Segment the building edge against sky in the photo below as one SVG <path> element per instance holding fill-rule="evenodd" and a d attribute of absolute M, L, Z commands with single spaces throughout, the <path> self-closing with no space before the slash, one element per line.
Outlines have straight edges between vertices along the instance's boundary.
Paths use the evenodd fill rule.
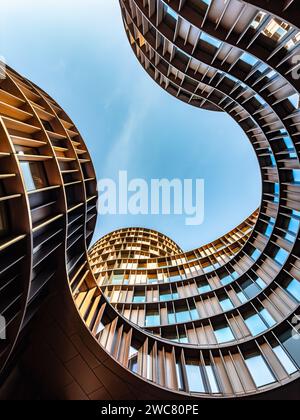
<path fill-rule="evenodd" d="M 299 79 L 293 78 L 292 52 L 297 51 L 299 39 L 293 9 L 295 2 L 288 2 L 281 17 L 290 22 L 284 22 L 251 5 L 268 8 L 265 2 L 216 1 L 196 3 L 187 0 L 177 9 L 177 1 L 121 1 L 125 27 L 134 51 L 151 76 L 172 94 L 196 106 L 210 106 L 228 112 L 246 132 L 255 150 L 262 170 L 263 192 L 261 208 L 240 226 L 216 242 L 184 254 L 172 240 L 156 232 L 137 228 L 121 230 L 105 237 L 92 248 L 89 261 L 87 253 L 96 218 L 96 182 L 90 157 L 76 128 L 60 107 L 45 93 L 10 69 L 1 85 L 1 183 L 3 192 L 1 202 L 1 312 L 6 314 L 8 340 L 1 342 L 1 398 L 27 394 L 62 399 L 99 399 L 188 398 L 299 398 L 300 343 L 297 325 L 300 297 L 299 228 L 300 224 L 299 189 Z M 5 216 L 12 200 L 20 200 L 20 206 L 11 206 L 12 220 Z M 7 249 L 16 261 L 9 261 Z M 22 261 L 23 272 L 15 265 Z M 9 182 L 15 176 L 18 182 Z"/>

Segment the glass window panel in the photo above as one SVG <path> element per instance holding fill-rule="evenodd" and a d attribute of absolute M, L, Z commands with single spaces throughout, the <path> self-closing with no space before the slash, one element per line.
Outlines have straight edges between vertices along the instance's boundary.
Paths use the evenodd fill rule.
<path fill-rule="evenodd" d="M 241 55 L 241 60 L 252 66 L 252 67 L 258 63 L 258 60 L 254 57 L 251 55 L 247 53 L 243 53 L 242 57 Z"/>
<path fill-rule="evenodd" d="M 201 33 L 200 39 L 213 46 L 217 48 L 221 48 L 220 47 L 222 43 L 220 41 L 213 37 L 203 32 Z"/>
<path fill-rule="evenodd" d="M 186 336 L 180 336 L 179 338 L 179 342 L 181 343 L 188 344 L 189 342 L 188 337 Z"/>
<path fill-rule="evenodd" d="M 190 313 L 192 320 L 197 320 L 199 319 L 199 315 L 197 309 L 195 308 L 191 308 L 190 311 Z"/>
<path fill-rule="evenodd" d="M 184 388 L 184 383 L 183 376 L 182 367 L 180 363 L 176 363 L 176 372 L 177 376 L 178 388 L 179 390 L 183 390 Z"/>
<path fill-rule="evenodd" d="M 178 323 L 182 323 L 187 322 L 191 320 L 191 317 L 189 311 L 186 309 L 177 309 L 176 312 L 176 319 Z"/>
<path fill-rule="evenodd" d="M 167 301 L 172 300 L 172 294 L 170 293 L 161 293 L 160 296 L 160 301 Z"/>
<path fill-rule="evenodd" d="M 267 364 L 264 359 L 261 355 L 256 355 L 258 356 L 252 356 L 246 359 L 246 363 L 249 370 L 255 383 L 258 388 L 268 385 L 275 382 L 275 379 Z"/>
<path fill-rule="evenodd" d="M 167 6 L 167 7 L 166 9 L 168 14 L 172 16 L 176 21 L 177 19 L 177 15 L 171 7 Z"/>
<path fill-rule="evenodd" d="M 221 282 L 223 286 L 225 286 L 233 282 L 233 278 L 229 275 L 224 276 L 222 279 L 221 277 Z"/>
<path fill-rule="evenodd" d="M 112 284 L 122 284 L 124 279 L 124 275 L 113 275 L 111 280 Z"/>
<path fill-rule="evenodd" d="M 290 102 L 294 107 L 294 108 L 298 109 L 299 107 L 299 94 L 296 93 L 292 95 L 288 98 Z"/>
<path fill-rule="evenodd" d="M 276 346 L 278 347 L 274 347 L 273 350 L 276 355 L 288 374 L 290 375 L 296 372 L 297 370 L 296 366 L 293 363 L 284 350 L 281 346 Z"/>
<path fill-rule="evenodd" d="M 151 311 L 146 314 L 145 326 L 146 325 L 147 327 L 152 326 L 156 326 L 160 325 L 160 316 L 158 311 Z"/>
<path fill-rule="evenodd" d="M 136 292 L 134 296 L 133 301 L 135 303 L 142 303 L 146 302 L 146 298 L 144 293 L 142 292 Z"/>
<path fill-rule="evenodd" d="M 275 260 L 278 264 L 283 265 L 286 261 L 289 255 L 289 253 L 285 250 L 281 248 L 280 248 L 277 253 L 275 257 Z"/>
<path fill-rule="evenodd" d="M 209 292 L 212 290 L 210 285 L 208 284 L 202 284 L 204 285 L 200 285 L 198 288 L 198 290 L 200 294 L 204 293 Z"/>
<path fill-rule="evenodd" d="M 257 249 L 252 253 L 252 254 L 251 256 L 254 261 L 258 261 L 257 260 L 260 256 L 261 255 L 261 251 Z"/>
<path fill-rule="evenodd" d="M 212 366 L 210 365 L 206 365 L 205 368 L 208 379 L 212 393 L 219 393 L 220 391 L 216 378 L 215 373 Z"/>
<path fill-rule="evenodd" d="M 252 335 L 255 336 L 260 334 L 268 329 L 267 327 L 261 318 L 258 314 L 255 314 L 245 319 L 245 322 Z"/>
<path fill-rule="evenodd" d="M 260 291 L 260 290 L 256 283 L 253 283 L 252 280 L 248 280 L 242 284 L 242 287 L 245 293 L 248 297 L 250 299 L 251 299 L 258 295 Z"/>
<path fill-rule="evenodd" d="M 169 280 L 171 281 L 169 282 L 174 282 L 181 281 L 182 279 L 181 275 L 173 275 L 175 276 L 171 276 Z"/>
<path fill-rule="evenodd" d="M 138 371 L 138 350 L 131 346 L 130 348 L 129 355 L 129 365 L 128 363 L 129 368 L 132 372 L 137 373 Z"/>
<path fill-rule="evenodd" d="M 280 340 L 287 351 L 298 366 L 299 368 L 300 366 L 300 335 L 294 330 L 291 329 L 284 334 L 280 336 Z"/>
<path fill-rule="evenodd" d="M 274 225 L 272 224 L 268 224 L 267 229 L 266 227 L 265 235 L 268 237 L 270 237 L 273 231 Z"/>
<path fill-rule="evenodd" d="M 220 304 L 224 312 L 228 311 L 234 308 L 234 306 L 229 298 L 225 298 L 225 299 L 220 300 Z"/>
<path fill-rule="evenodd" d="M 32 191 L 34 190 L 43 188 L 47 186 L 47 182 L 46 177 L 43 166 L 40 162 L 20 162 L 20 164 L 23 176 L 24 181 L 27 191 Z"/>
<path fill-rule="evenodd" d="M 263 34 L 272 39 L 278 42 L 286 35 L 290 28 L 290 26 L 286 23 L 285 22 L 278 19 L 272 19 L 263 30 Z"/>
<path fill-rule="evenodd" d="M 260 313 L 261 315 L 264 319 L 268 326 L 271 327 L 275 325 L 276 323 L 275 321 L 267 309 L 263 309 Z"/>
<path fill-rule="evenodd" d="M 257 278 L 255 281 L 256 283 L 262 290 L 266 288 L 266 284 L 261 278 Z"/>
<path fill-rule="evenodd" d="M 225 326 L 214 330 L 215 335 L 218 342 L 220 344 L 236 340 L 229 326 Z"/>
<path fill-rule="evenodd" d="M 289 284 L 286 289 L 299 303 L 300 301 L 300 282 L 294 279 L 289 283 Z"/>
<path fill-rule="evenodd" d="M 205 389 L 201 373 L 200 368 L 198 365 L 188 364 L 186 366 L 186 371 L 188 382 L 188 384 L 190 392 L 204 393 Z"/>
<path fill-rule="evenodd" d="M 237 295 L 242 304 L 246 303 L 248 300 L 244 294 L 243 292 L 238 292 Z"/>
<path fill-rule="evenodd" d="M 299 220 L 295 219 L 296 218 L 291 218 L 288 229 L 289 229 L 290 232 L 297 234 L 299 229 Z"/>
<path fill-rule="evenodd" d="M 296 183 L 300 183 L 300 170 L 296 169 L 298 170 L 294 170 L 292 171 L 295 184 Z"/>
<path fill-rule="evenodd" d="M 175 324 L 176 322 L 176 320 L 175 315 L 173 311 L 169 311 L 168 314 L 168 323 L 171 324 Z"/>

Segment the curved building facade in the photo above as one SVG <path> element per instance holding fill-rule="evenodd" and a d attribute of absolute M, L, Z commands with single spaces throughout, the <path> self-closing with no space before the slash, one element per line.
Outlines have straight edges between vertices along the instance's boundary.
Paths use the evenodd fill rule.
<path fill-rule="evenodd" d="M 265 258 L 263 264 L 258 264 L 260 252 L 249 252 L 249 245 L 257 233 L 259 211 L 255 211 L 246 221 L 223 237 L 210 244 L 186 253 L 170 248 L 171 240 L 160 233 L 142 228 L 121 229 L 106 236 L 96 243 L 90 251 L 90 264 L 96 280 L 104 296 L 120 315 L 120 320 L 109 320 L 104 316 L 97 338 L 102 346 L 130 370 L 156 385 L 187 395 L 202 397 L 232 397 L 257 395 L 299 378 L 299 336 L 293 328 L 293 318 L 298 307 L 300 286 L 299 281 L 285 273 L 280 274 L 279 261 L 272 262 L 272 271 Z M 148 335 L 135 337 L 138 331 L 132 328 L 129 350 L 124 347 L 124 323 L 121 318 L 128 319 L 131 324 L 144 331 Z"/>
<path fill-rule="evenodd" d="M 60 106 L 42 90 L 8 67 L 0 81 L 0 304 L 1 323 L 0 358 L 0 376 L 5 374 L 5 370 L 17 344 L 27 338 L 29 328 L 38 310 L 48 294 L 50 285 L 57 278 L 61 278 L 67 285 L 67 279 L 72 278 L 78 269 L 87 258 L 87 248 L 90 243 L 96 220 L 96 207 L 97 195 L 95 174 L 88 151 L 76 127 Z"/>
<path fill-rule="evenodd" d="M 235 397 L 284 392 L 288 384 L 294 384 L 295 396 L 299 387 L 300 350 L 299 346 L 298 323 L 300 281 L 299 262 L 299 226 L 300 222 L 299 191 L 300 179 L 299 150 L 299 63 L 296 59 L 300 44 L 299 14 L 294 1 L 274 5 L 261 1 L 256 2 L 232 0 L 225 2 L 216 0 L 206 1 L 120 0 L 125 30 L 134 53 L 149 75 L 164 89 L 178 99 L 200 108 L 226 112 L 243 128 L 256 153 L 261 168 L 263 190 L 261 206 L 251 229 L 227 260 L 221 250 L 221 264 L 216 249 L 207 254 L 206 247 L 197 251 L 189 261 L 184 253 L 153 257 L 145 248 L 148 235 L 160 235 L 155 232 L 135 229 L 116 232 L 96 244 L 91 253 L 91 264 L 98 284 L 123 321 L 115 321 L 117 326 L 107 320 L 102 325 L 99 340 L 108 351 L 131 371 L 158 386 L 185 395 L 220 397 Z M 125 354 L 121 344 L 124 337 L 123 319 L 128 319 L 132 326 L 130 349 Z M 158 253 L 159 249 L 154 240 L 153 247 Z M 139 329 L 148 335 L 143 337 Z"/>
<path fill-rule="evenodd" d="M 34 394 L 40 398 L 71 399 L 163 399 L 217 398 L 299 399 L 300 363 L 299 317 L 300 287 L 299 233 L 300 223 L 300 161 L 299 63 L 296 59 L 300 49 L 299 13 L 295 1 L 269 1 L 210 0 L 198 1 L 120 0 L 125 30 L 134 53 L 149 75 L 164 89 L 178 99 L 200 108 L 227 113 L 240 125 L 249 138 L 260 164 L 263 186 L 260 209 L 230 233 L 208 245 L 189 252 L 183 252 L 173 240 L 155 231 L 135 228 L 113 232 L 95 244 L 88 260 L 88 250 L 96 220 L 96 179 L 89 154 L 75 126 L 55 101 L 39 88 L 10 69 L 0 85 L 0 222 L 0 296 L 1 314 L 7 327 L 5 340 L 0 340 L 1 398 L 14 394 L 21 381 L 29 381 Z"/>

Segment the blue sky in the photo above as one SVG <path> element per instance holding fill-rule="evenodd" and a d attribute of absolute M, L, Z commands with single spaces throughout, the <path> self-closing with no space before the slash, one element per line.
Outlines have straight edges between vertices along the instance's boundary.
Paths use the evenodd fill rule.
<path fill-rule="evenodd" d="M 84 138 L 92 156 L 98 178 L 117 178 L 119 170 L 127 170 L 130 178 L 194 178 L 203 178 L 205 182 L 205 221 L 201 226 L 191 227 L 184 225 L 185 216 L 99 216 L 95 239 L 117 228 L 128 226 L 141 226 L 156 229 L 170 236 L 185 249 L 193 248 L 215 239 L 233 228 L 259 206 L 261 198 L 261 182 L 258 164 L 251 146 L 245 135 L 236 123 L 225 114 L 199 110 L 180 102 L 166 93 L 151 80 L 136 60 L 127 41 L 122 24 L 117 0 L 10 0 L 1 5 L 0 26 L 0 53 L 12 67 L 39 85 L 58 101 L 74 121 Z"/>

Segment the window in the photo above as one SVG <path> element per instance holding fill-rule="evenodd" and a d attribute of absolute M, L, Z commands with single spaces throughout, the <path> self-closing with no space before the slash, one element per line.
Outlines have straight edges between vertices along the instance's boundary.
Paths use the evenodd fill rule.
<path fill-rule="evenodd" d="M 299 229 L 299 220 L 294 218 L 291 218 L 290 221 L 288 229 L 289 231 L 295 234 L 297 234 Z"/>
<path fill-rule="evenodd" d="M 181 364 L 178 361 L 176 364 L 176 372 L 178 387 L 179 390 L 183 390 L 184 388 L 184 382 L 182 368 Z"/>
<path fill-rule="evenodd" d="M 258 259 L 261 255 L 261 251 L 257 249 L 252 253 L 251 258 L 255 261 L 259 260 Z"/>
<path fill-rule="evenodd" d="M 239 299 L 242 304 L 246 303 L 248 300 L 243 292 L 241 291 L 242 292 L 238 292 L 237 295 Z"/>
<path fill-rule="evenodd" d="M 215 335 L 218 343 L 220 344 L 236 340 L 229 326 L 224 326 L 214 330 Z"/>
<path fill-rule="evenodd" d="M 233 309 L 234 309 L 234 307 L 230 299 L 228 298 L 224 298 L 219 301 L 223 311 L 225 312 L 230 310 Z"/>
<path fill-rule="evenodd" d="M 174 282 L 181 281 L 182 279 L 181 275 L 174 275 L 172 276 L 171 276 L 169 280 L 171 281 L 169 282 Z"/>
<path fill-rule="evenodd" d="M 178 340 L 178 342 L 182 343 L 187 344 L 189 343 L 188 336 L 187 338 L 186 334 L 180 334 Z"/>
<path fill-rule="evenodd" d="M 254 66 L 258 63 L 258 60 L 254 57 L 251 55 L 247 53 L 243 53 L 241 57 L 241 60 L 253 67 Z"/>
<path fill-rule="evenodd" d="M 252 356 L 248 357 L 245 361 L 248 368 L 257 388 L 259 388 L 270 384 L 275 382 L 275 379 L 263 357 L 260 355 L 255 355 L 257 356 Z"/>
<path fill-rule="evenodd" d="M 294 106 L 294 108 L 298 109 L 299 107 L 299 94 L 294 94 L 292 95 L 287 99 L 291 102 L 290 103 Z"/>
<path fill-rule="evenodd" d="M 221 282 L 223 286 L 225 286 L 233 282 L 233 278 L 228 274 L 229 275 L 225 275 L 221 278 Z"/>
<path fill-rule="evenodd" d="M 176 21 L 177 19 L 177 15 L 174 11 L 173 9 L 168 6 L 167 7 L 166 9 L 168 14 L 172 16 Z"/>
<path fill-rule="evenodd" d="M 220 41 L 213 37 L 203 32 L 202 33 L 200 37 L 201 40 L 217 48 L 221 48 L 220 47 L 222 43 Z"/>
<path fill-rule="evenodd" d="M 138 291 L 134 293 L 133 302 L 136 303 L 142 303 L 146 302 L 146 300 L 145 293 L 142 291 Z"/>
<path fill-rule="evenodd" d="M 241 286 L 248 298 L 251 299 L 258 295 L 260 291 L 260 288 L 257 286 L 258 285 L 251 280 L 249 280 L 245 282 Z"/>
<path fill-rule="evenodd" d="M 148 311 L 146 315 L 145 323 L 146 327 L 156 326 L 160 325 L 160 316 L 158 311 L 156 310 L 151 310 L 153 311 Z"/>
<path fill-rule="evenodd" d="M 116 285 L 124 283 L 123 282 L 124 276 L 122 275 L 112 275 L 112 279 L 111 280 L 112 284 Z"/>
<path fill-rule="evenodd" d="M 205 369 L 210 387 L 212 393 L 219 393 L 220 391 L 219 386 L 217 382 L 214 370 L 212 366 L 211 365 L 207 365 L 206 364 Z"/>
<path fill-rule="evenodd" d="M 186 371 L 189 389 L 190 392 L 203 393 L 205 392 L 205 389 L 200 369 L 200 366 L 199 366 L 195 364 L 187 364 L 186 367 Z"/>
<path fill-rule="evenodd" d="M 138 350 L 132 346 L 130 346 L 129 355 L 129 362 L 128 366 L 131 371 L 135 373 L 139 372 L 138 371 Z"/>
<path fill-rule="evenodd" d="M 168 310 L 168 323 L 171 324 L 175 324 L 176 322 L 175 314 L 173 310 Z"/>
<path fill-rule="evenodd" d="M 252 315 L 245 319 L 245 322 L 252 335 L 255 336 L 260 334 L 275 325 L 276 323 L 272 316 L 270 314 L 267 309 L 262 309 L 259 314 L 256 314 Z"/>
<path fill-rule="evenodd" d="M 178 323 L 182 323 L 187 322 L 191 320 L 190 312 L 186 309 L 182 308 L 184 309 L 177 309 L 176 312 L 176 319 Z"/>
<path fill-rule="evenodd" d="M 266 284 L 262 279 L 258 277 L 255 281 L 256 283 L 261 289 L 262 290 L 266 288 Z"/>
<path fill-rule="evenodd" d="M 274 219 L 274 223 L 272 219 L 271 219 L 266 229 L 265 234 L 268 237 L 270 237 L 273 231 L 275 221 Z"/>
<path fill-rule="evenodd" d="M 149 284 L 157 284 L 158 283 L 158 279 L 152 278 L 148 278 L 147 280 Z"/>
<path fill-rule="evenodd" d="M 280 336 L 279 339 L 285 348 L 296 364 L 300 367 L 300 337 L 298 333 L 294 330 L 290 329 L 285 333 Z"/>
<path fill-rule="evenodd" d="M 276 346 L 278 347 L 274 347 L 273 350 L 279 360 L 285 369 L 288 374 L 290 375 L 296 372 L 298 370 L 297 369 L 282 347 L 280 346 Z"/>
<path fill-rule="evenodd" d="M 286 289 L 290 295 L 292 295 L 299 303 L 300 301 L 300 282 L 294 279 L 289 283 L 289 284 Z"/>
<path fill-rule="evenodd" d="M 252 335 L 255 336 L 260 334 L 268 329 L 267 327 L 259 315 L 260 314 L 254 314 L 256 315 L 252 315 L 245 319 L 245 322 Z"/>
<path fill-rule="evenodd" d="M 277 252 L 275 256 L 275 260 L 278 264 L 283 265 L 286 261 L 289 255 L 289 253 L 285 250 L 281 248 L 277 251 Z"/>
<path fill-rule="evenodd" d="M 162 292 L 160 294 L 160 301 L 168 301 L 178 299 L 179 297 L 178 293 Z"/>
<path fill-rule="evenodd" d="M 260 313 L 266 323 L 270 328 L 274 326 L 276 323 L 272 316 L 270 314 L 268 310 L 266 309 L 262 309 Z"/>
<path fill-rule="evenodd" d="M 190 313 L 192 320 L 197 320 L 199 319 L 199 315 L 198 311 L 195 306 L 194 304 L 190 304 Z"/>
<path fill-rule="evenodd" d="M 210 292 L 212 290 L 210 285 L 208 283 L 205 283 L 201 284 L 199 287 L 198 285 L 198 290 L 200 294 Z"/>
<path fill-rule="evenodd" d="M 32 191 L 38 189 L 44 188 L 48 185 L 44 168 L 42 164 L 38 162 L 20 162 L 20 164 L 22 171 L 24 181 L 27 191 Z"/>
<path fill-rule="evenodd" d="M 296 169 L 292 171 L 295 184 L 296 183 L 300 183 L 300 170 L 298 169 Z"/>

